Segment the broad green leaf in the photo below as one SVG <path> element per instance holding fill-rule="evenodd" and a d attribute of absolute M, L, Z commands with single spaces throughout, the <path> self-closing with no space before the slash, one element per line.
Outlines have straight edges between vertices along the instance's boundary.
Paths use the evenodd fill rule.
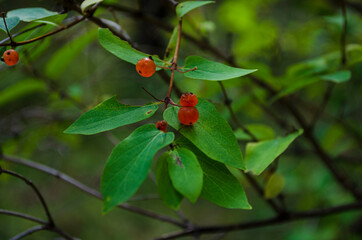
<path fill-rule="evenodd" d="M 16 26 L 17 26 L 20 21 L 21 20 L 17 17 L 16 16 L 12 17 L 9 17 L 9 16 L 5 18 L 6 23 L 9 31 L 10 31 Z M 1 29 L 5 32 L 7 33 L 5 25 L 3 18 L 0 18 L 0 29 Z"/>
<path fill-rule="evenodd" d="M 336 83 L 342 83 L 347 81 L 350 80 L 351 76 L 351 72 L 348 70 L 343 70 L 345 71 L 340 71 L 329 74 L 323 75 L 319 77 L 311 77 L 297 80 L 288 85 L 287 87 L 282 90 L 275 96 L 269 102 L 273 102 L 280 98 L 295 92 L 303 88 L 320 81 L 320 80 L 324 80 L 329 81 Z"/>
<path fill-rule="evenodd" d="M 203 173 L 198 161 L 195 155 L 189 150 L 185 148 L 179 148 L 169 152 L 168 159 L 168 164 L 169 172 L 173 185 L 175 189 L 186 197 L 192 202 L 196 202 L 196 201 L 200 194 L 202 189 L 203 177 Z"/>
<path fill-rule="evenodd" d="M 45 72 L 46 76 L 51 78 L 56 79 L 62 74 L 73 61 L 76 57 L 76 56 L 82 52 L 84 48 L 94 40 L 96 36 L 96 31 L 92 30 L 77 38 L 63 46 L 62 48 L 58 49 L 48 62 L 45 67 Z"/>
<path fill-rule="evenodd" d="M 110 130 L 118 127 L 130 124 L 141 121 L 150 117 L 157 111 L 158 107 L 157 105 L 153 104 L 142 106 L 133 106 L 120 104 L 115 96 L 98 105 L 94 108 L 85 113 L 69 127 L 63 133 L 74 134 L 80 134 L 89 135 Z"/>
<path fill-rule="evenodd" d="M 285 181 L 283 176 L 281 174 L 275 173 L 267 180 L 265 187 L 264 197 L 268 199 L 274 198 L 275 197 L 279 195 L 282 191 L 285 185 Z"/>
<path fill-rule="evenodd" d="M 345 70 L 343 71 L 339 71 L 334 73 L 321 76 L 322 79 L 324 80 L 331 81 L 335 83 L 340 83 L 345 82 L 349 80 L 350 80 L 351 76 L 351 72 L 349 70 Z"/>
<path fill-rule="evenodd" d="M 15 17 L 13 16 L 19 17 L 21 21 L 28 22 L 29 22 L 58 14 L 57 12 L 48 11 L 47 9 L 41 8 L 19 8 L 21 9 L 16 9 L 8 12 L 7 15 L 9 17 Z"/>
<path fill-rule="evenodd" d="M 21 81 L 14 84 L 6 88 L 1 92 L 0 93 L 0 106 L 2 106 L 19 99 L 24 96 L 37 92 L 44 92 L 46 91 L 46 87 L 44 83 L 35 79 L 28 79 Z"/>
<path fill-rule="evenodd" d="M 258 141 L 271 139 L 274 138 L 275 134 L 273 129 L 268 126 L 261 124 L 249 124 L 245 125 L 245 127 L 248 131 L 254 135 Z M 235 132 L 235 135 L 238 140 L 242 140 L 249 141 L 253 139 L 246 133 L 246 132 L 241 129 L 237 129 Z"/>
<path fill-rule="evenodd" d="M 173 31 L 169 40 L 169 42 L 164 55 L 164 60 L 168 62 L 171 62 L 174 56 L 175 50 L 176 50 L 177 40 L 178 27 L 175 27 Z"/>
<path fill-rule="evenodd" d="M 190 126 L 182 125 L 179 121 L 177 115 L 179 107 L 172 107 L 167 109 L 164 113 L 164 118 L 168 123 L 171 126 L 177 130 L 188 139 L 197 147 L 209 157 L 215 160 L 240 169 L 245 169 L 245 165 L 242 156 L 241 151 L 235 136 L 231 128 L 225 119 L 220 114 L 211 103 L 203 99 L 199 98 L 199 102 L 196 106 L 199 112 L 200 117 L 196 123 Z"/>
<path fill-rule="evenodd" d="M 160 149 L 170 144 L 174 139 L 174 133 L 165 133 L 157 129 L 154 124 L 148 124 L 138 128 L 129 136 L 116 146 L 108 159 L 101 178 L 101 191 L 104 198 L 103 212 L 106 213 L 119 204 L 127 200 L 135 193 L 147 176 L 151 163 L 153 157 Z"/>
<path fill-rule="evenodd" d="M 217 81 L 226 80 L 239 77 L 244 76 L 258 70 L 254 69 L 250 70 L 248 69 L 236 68 L 225 65 L 224 64 L 208 60 L 204 58 L 197 56 L 188 56 L 185 61 L 185 70 L 190 69 L 197 67 L 196 70 L 185 73 L 184 75 L 189 78 L 205 80 L 213 81 Z"/>
<path fill-rule="evenodd" d="M 176 9 L 176 13 L 179 19 L 180 18 L 181 18 L 186 14 L 192 10 L 205 5 L 207 4 L 214 3 L 216 2 L 212 1 L 185 1 L 187 2 L 182 2 L 177 5 Z"/>
<path fill-rule="evenodd" d="M 217 162 L 213 160 L 208 157 L 194 146 L 191 142 L 184 137 L 180 137 L 176 142 L 179 146 L 184 147 L 192 151 L 196 156 L 200 164 L 204 174 L 203 179 L 203 188 L 201 193 L 201 197 L 220 206 L 227 208 L 251 209 L 242 186 L 239 181 L 235 178 L 225 166 L 224 164 Z"/>
<path fill-rule="evenodd" d="M 168 164 L 167 159 L 169 157 L 168 153 L 165 153 L 158 159 L 156 167 L 156 173 L 157 189 L 160 196 L 164 203 L 168 206 L 175 210 L 177 210 L 179 207 L 183 198 L 183 197 L 180 193 L 176 191 L 172 184 L 169 174 Z"/>
<path fill-rule="evenodd" d="M 302 128 L 300 130 L 289 135 L 285 137 L 281 137 L 270 140 L 253 143 L 248 143 L 246 147 L 246 154 L 245 159 L 248 171 L 252 171 L 254 174 L 258 175 L 264 171 L 277 157 L 285 151 L 288 147 L 297 137 L 303 133 Z"/>
<path fill-rule="evenodd" d="M 119 58 L 127 62 L 131 63 L 135 65 L 140 59 L 151 56 L 150 55 L 139 51 L 133 48 L 132 47 L 127 41 L 124 41 L 119 38 L 112 33 L 109 29 L 104 29 L 100 28 L 98 31 L 98 38 L 103 48 L 110 52 Z M 160 60 L 158 56 L 154 55 L 152 55 L 153 60 L 154 60 L 156 65 L 162 66 L 165 63 L 161 60 Z M 161 68 L 157 68 L 158 71 Z"/>
<path fill-rule="evenodd" d="M 103 1 L 104 0 L 85 0 L 85 2 L 84 0 L 80 6 L 81 9 L 83 13 L 90 7 L 97 3 L 99 3 Z"/>
<path fill-rule="evenodd" d="M 272 103 L 276 101 L 278 99 L 293 93 L 305 87 L 320 81 L 320 79 L 316 77 L 309 77 L 311 78 L 300 79 L 294 80 L 296 81 L 292 83 L 288 86 L 282 90 L 275 96 L 271 99 L 270 98 L 270 103 Z"/>

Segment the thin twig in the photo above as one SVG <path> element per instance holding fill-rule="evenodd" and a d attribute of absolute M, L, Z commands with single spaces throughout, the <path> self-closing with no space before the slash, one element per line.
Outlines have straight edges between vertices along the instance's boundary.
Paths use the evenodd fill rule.
<path fill-rule="evenodd" d="M 48 219 L 48 223 L 50 226 L 54 226 L 55 225 L 52 217 L 49 210 L 47 205 L 42 195 L 36 186 L 29 180 L 23 176 L 15 172 L 4 169 L 3 170 L 0 166 L 0 174 L 7 174 L 15 177 L 20 179 L 30 186 L 36 194 L 40 201 L 43 207 Z"/>
<path fill-rule="evenodd" d="M 3 154 L 2 158 L 7 161 L 23 165 L 40 171 L 46 173 L 59 179 L 60 180 L 65 182 L 73 186 L 94 197 L 98 199 L 103 200 L 101 193 L 94 189 L 89 187 L 82 183 L 69 176 L 64 173 L 52 168 L 39 163 L 34 162 L 29 160 L 12 156 L 4 155 Z M 183 223 L 176 220 L 167 216 L 162 215 L 146 210 L 139 208 L 126 204 L 119 204 L 118 207 L 131 212 L 137 213 L 150 218 L 165 222 L 184 228 L 185 226 Z"/>
<path fill-rule="evenodd" d="M 81 17 L 67 25 L 59 28 L 53 31 L 40 36 L 35 38 L 20 42 L 16 42 L 6 43 L 0 44 L 0 46 L 14 46 L 12 47 L 24 45 L 37 41 L 38 41 L 47 37 L 51 36 L 64 30 L 68 29 L 73 26 L 81 22 L 87 18 L 84 16 L 83 16 Z"/>
<path fill-rule="evenodd" d="M 6 215 L 13 216 L 29 220 L 43 225 L 47 225 L 48 224 L 47 222 L 42 220 L 26 214 L 12 211 L 7 210 L 3 209 L 0 209 L 0 214 Z"/>
<path fill-rule="evenodd" d="M 36 232 L 41 231 L 46 229 L 47 228 L 43 225 L 37 225 L 39 226 L 35 226 L 17 235 L 10 239 L 11 240 L 18 240 L 25 237 L 30 235 Z"/>
<path fill-rule="evenodd" d="M 175 239 L 180 237 L 189 236 L 195 233 L 202 234 L 210 234 L 224 232 L 237 231 L 247 229 L 251 229 L 256 228 L 273 225 L 285 223 L 289 223 L 300 220 L 312 218 L 328 216 L 328 215 L 337 214 L 349 211 L 356 210 L 362 210 L 362 205 L 361 201 L 356 203 L 348 204 L 328 208 L 324 209 L 313 210 L 304 212 L 300 212 L 292 213 L 287 217 L 282 217 L 284 218 L 277 217 L 260 220 L 243 223 L 234 224 L 221 226 L 205 226 L 195 227 L 194 229 L 190 229 L 165 235 L 161 237 L 156 239 L 157 240 Z"/>

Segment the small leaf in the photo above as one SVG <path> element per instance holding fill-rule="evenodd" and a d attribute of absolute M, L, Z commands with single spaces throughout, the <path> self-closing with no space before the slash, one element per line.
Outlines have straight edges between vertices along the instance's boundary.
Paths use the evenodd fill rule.
<path fill-rule="evenodd" d="M 335 83 L 342 83 L 347 81 L 350 80 L 351 76 L 351 72 L 349 70 L 345 70 L 343 71 L 339 71 L 334 73 L 321 76 L 322 79 L 324 80 L 331 81 Z"/>
<path fill-rule="evenodd" d="M 160 196 L 164 203 L 168 206 L 175 210 L 177 210 L 179 207 L 183 198 L 183 196 L 178 192 L 176 190 L 173 186 L 170 178 L 169 173 L 167 158 L 169 157 L 168 153 L 165 153 L 158 159 L 156 167 L 156 173 L 157 189 Z"/>
<path fill-rule="evenodd" d="M 199 150 L 189 141 L 185 137 L 181 137 L 175 142 L 182 147 L 186 148 L 193 152 L 197 157 L 201 166 L 204 175 L 203 180 L 203 188 L 201 193 L 201 197 L 220 206 L 227 208 L 250 209 L 252 208 L 249 204 L 244 191 L 240 183 L 230 172 L 225 166 L 224 164 L 215 161 L 211 159 L 204 154 Z"/>
<path fill-rule="evenodd" d="M 225 65 L 224 64 L 208 60 L 198 56 L 188 56 L 185 61 L 185 69 L 191 69 L 197 66 L 196 70 L 185 73 L 184 75 L 189 78 L 205 80 L 213 81 L 217 81 L 226 80 L 239 77 L 244 76 L 253 72 L 257 71 L 256 69 L 250 70 L 248 69 L 236 68 Z"/>
<path fill-rule="evenodd" d="M 190 126 L 182 125 L 179 121 L 177 116 L 179 107 L 172 107 L 167 109 L 164 113 L 164 118 L 169 124 L 171 126 L 177 130 L 210 158 L 240 169 L 245 169 L 245 165 L 243 161 L 241 151 L 234 134 L 231 128 L 225 119 L 220 114 L 211 103 L 203 99 L 199 98 L 199 102 L 196 106 L 199 112 L 200 117 L 196 123 Z"/>
<path fill-rule="evenodd" d="M 207 5 L 205 4 L 216 3 L 213 1 L 188 1 L 180 3 L 179 3 L 176 8 L 176 13 L 179 19 L 180 18 L 181 18 L 186 14 L 192 10 L 202 6 Z"/>
<path fill-rule="evenodd" d="M 297 137 L 303 133 L 302 128 L 300 130 L 291 134 L 285 137 L 276 138 L 271 140 L 264 141 L 253 143 L 248 143 L 246 147 L 246 154 L 245 159 L 248 171 L 252 171 L 254 174 L 258 175 L 264 171 L 277 157 L 285 151 L 288 147 Z"/>
<path fill-rule="evenodd" d="M 90 7 L 97 3 L 99 3 L 103 1 L 104 0 L 85 0 L 85 2 L 84 0 L 80 6 L 81 9 L 83 13 Z"/>
<path fill-rule="evenodd" d="M 268 179 L 268 180 L 265 186 L 265 190 L 264 195 L 265 198 L 270 199 L 275 197 L 279 195 L 282 191 L 285 185 L 285 181 L 283 176 L 281 174 L 275 173 Z"/>
<path fill-rule="evenodd" d="M 186 197 L 192 202 L 196 202 L 196 201 L 200 194 L 202 189 L 203 173 L 195 155 L 189 150 L 184 148 L 180 148 L 172 151 L 167 158 L 168 162 L 169 171 L 172 182 L 175 189 Z"/>
<path fill-rule="evenodd" d="M 154 124 L 148 124 L 138 128 L 129 136 L 116 146 L 108 159 L 101 178 L 101 191 L 104 198 L 103 212 L 106 213 L 119 204 L 127 200 L 135 193 L 147 176 L 151 163 L 153 157 L 160 149 L 170 144 L 174 139 L 174 133 L 165 133 L 157 129 Z"/>
<path fill-rule="evenodd" d="M 58 14 L 57 12 L 48 11 L 47 9 L 41 8 L 19 8 L 21 9 L 16 9 L 8 12 L 7 15 L 9 17 L 15 17 L 13 16 L 19 17 L 21 21 L 28 22 L 29 22 Z"/>
<path fill-rule="evenodd" d="M 104 29 L 100 28 L 98 31 L 98 38 L 103 48 L 110 52 L 119 58 L 127 62 L 131 63 L 135 65 L 140 59 L 151 56 L 150 55 L 139 51 L 131 47 L 129 43 L 120 39 L 114 35 L 113 34 L 109 29 Z M 160 60 L 158 56 L 154 55 L 152 55 L 153 60 L 154 60 L 156 65 L 162 66 L 165 63 L 161 60 Z M 161 68 L 157 68 L 158 71 Z"/>
<path fill-rule="evenodd" d="M 175 51 L 176 49 L 177 39 L 178 27 L 175 27 L 169 40 L 169 42 L 164 55 L 164 60 L 168 62 L 171 62 L 174 56 Z"/>
<path fill-rule="evenodd" d="M 273 129 L 271 127 L 261 124 L 248 124 L 244 126 L 246 127 L 246 129 L 255 136 L 257 140 L 261 141 L 262 140 L 266 140 L 274 138 L 275 134 Z M 248 141 L 252 140 L 251 136 L 241 129 L 237 129 L 235 132 L 235 135 L 238 140 L 243 140 Z"/>
<path fill-rule="evenodd" d="M 24 80 L 16 83 L 6 88 L 2 91 L 0 93 L 0 106 L 6 105 L 7 104 L 13 101 L 19 100 L 20 98 L 30 94 L 32 94 L 36 92 L 44 92 L 46 91 L 46 87 L 44 82 L 34 79 L 26 79 Z"/>
<path fill-rule="evenodd" d="M 17 26 L 20 21 L 19 17 L 13 16 L 15 17 L 9 17 L 9 16 L 5 18 L 6 23 L 9 31 L 10 31 L 16 26 Z M 5 24 L 3 18 L 1 18 L 0 21 L 0 30 L 1 28 L 4 32 L 8 32 L 6 30 Z"/>
<path fill-rule="evenodd" d="M 136 106 L 124 105 L 120 104 L 115 96 L 98 105 L 94 108 L 85 113 L 69 127 L 63 133 L 74 134 L 80 134 L 89 135 L 110 130 L 118 127 L 130 124 L 141 121 L 150 117 L 155 113 L 159 106 L 153 104 L 149 105 L 141 106 Z"/>
<path fill-rule="evenodd" d="M 56 14 L 58 15 L 54 15 L 47 17 L 43 18 L 33 21 L 39 23 L 43 23 L 51 25 L 58 27 L 60 27 L 60 26 L 65 18 L 67 17 L 67 14 Z"/>

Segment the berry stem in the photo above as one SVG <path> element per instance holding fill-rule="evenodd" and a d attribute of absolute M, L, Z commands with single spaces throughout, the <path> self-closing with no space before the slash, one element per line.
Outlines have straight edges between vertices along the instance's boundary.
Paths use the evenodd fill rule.
<path fill-rule="evenodd" d="M 2 16 L 6 30 L 10 40 L 10 44 L 13 48 L 15 46 L 13 45 L 17 45 L 16 44 L 11 35 L 6 22 L 5 12 L 0 13 L 2 14 Z"/>
<path fill-rule="evenodd" d="M 186 70 L 187 71 L 181 71 L 178 67 L 176 70 L 180 73 L 187 73 L 188 72 L 197 70 L 197 67 L 194 67 L 194 68 Z"/>
<path fill-rule="evenodd" d="M 177 69 L 177 62 L 179 51 L 181 39 L 182 20 L 183 19 L 180 19 L 178 24 L 178 28 L 177 41 L 174 56 L 172 63 L 171 70 L 171 74 L 169 88 L 167 96 L 169 99 L 171 95 L 174 78 L 174 74 L 176 69 Z M 167 104 L 165 104 L 165 109 L 167 108 Z"/>

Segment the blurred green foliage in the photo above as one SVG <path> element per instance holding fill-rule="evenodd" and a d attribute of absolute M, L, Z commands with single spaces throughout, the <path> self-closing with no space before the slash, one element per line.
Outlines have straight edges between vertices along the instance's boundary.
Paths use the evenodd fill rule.
<path fill-rule="evenodd" d="M 362 25 L 361 10 L 350 4 L 347 8 L 348 23 L 347 34 L 347 68 L 340 69 L 340 39 L 343 21 L 339 1 L 235 0 L 224 0 L 193 11 L 184 19 L 184 31 L 198 39 L 206 38 L 220 51 L 233 58 L 235 62 L 246 68 L 259 70 L 254 75 L 281 91 L 294 90 L 288 92 L 288 101 L 297 105 L 306 119 L 312 119 L 331 83 L 320 79 L 341 70 L 349 70 L 351 76 L 349 81 L 336 84 L 325 110 L 314 128 L 314 133 L 324 150 L 331 155 L 335 165 L 351 179 L 358 181 L 362 174 L 361 155 L 362 131 L 361 127 Z M 139 76 L 133 65 L 120 60 L 103 49 L 96 39 L 97 26 L 90 22 L 84 22 L 51 37 L 17 48 L 22 58 L 16 67 L 8 67 L 0 61 L 0 143 L 4 153 L 28 158 L 58 169 L 99 190 L 101 172 L 113 146 L 110 140 L 112 136 L 102 133 L 92 136 L 67 135 L 62 132 L 82 114 L 102 101 L 116 95 L 123 104 L 142 105 L 154 100 L 140 88 L 144 87 L 159 97 L 163 96 L 168 87 L 158 75 L 147 79 Z M 173 226 L 118 209 L 103 217 L 101 202 L 51 177 L 28 168 L 0 161 L 2 167 L 19 172 L 33 181 L 44 195 L 56 222 L 62 229 L 82 239 L 151 239 L 177 229 Z M 257 180 L 266 187 L 270 185 L 280 191 L 276 179 L 282 177 L 286 205 L 292 210 L 305 210 L 350 202 L 354 199 L 340 187 L 314 153 L 309 143 L 301 137 L 278 159 L 277 170 L 278 177 L 271 183 L 272 170 L 276 168 L 275 163 Z M 247 76 L 224 82 L 239 120 L 258 135 L 266 138 L 287 135 L 291 129 L 281 128 L 265 110 L 263 106 L 269 107 L 275 115 L 297 128 L 295 120 L 270 96 Z M 264 239 L 268 238 L 293 240 L 306 239 L 347 239 L 356 240 L 361 238 L 361 213 L 350 212 L 344 214 L 318 219 L 307 220 L 259 229 L 229 233 L 223 239 Z M 236 175 L 244 187 L 253 210 L 232 210 L 224 209 L 201 199 L 194 205 L 184 200 L 181 205 L 182 212 L 193 222 L 204 224 L 224 224 L 263 218 L 274 215 L 272 211 L 250 186 L 242 176 Z M 106 9 L 102 8 L 96 11 L 95 16 L 117 21 L 137 45 L 146 52 L 163 56 L 172 32 L 164 32 L 158 27 L 122 12 L 116 13 L 117 19 Z M 6 176 L 0 176 L 0 208 L 23 212 L 45 218 L 42 208 L 32 191 L 20 181 Z M 231 117 L 223 102 L 223 96 L 218 83 L 189 79 L 176 74 L 176 85 L 183 91 L 190 91 L 212 101 L 225 118 L 231 122 Z M 141 10 L 158 18 L 163 22 L 174 26 L 177 22 L 174 12 L 165 1 L 148 0 L 124 1 L 104 1 Z M 0 239 L 7 239 L 32 226 L 28 221 L 0 214 Z M 43 7 L 51 11 L 63 11 L 62 7 L 55 1 L 38 1 L 0 0 L 0 12 L 27 7 Z M 182 67 L 186 56 L 197 55 L 220 62 L 218 58 L 183 38 L 181 46 L 180 63 Z M 160 199 L 130 202 L 134 205 L 176 217 L 175 213 L 163 205 Z M 48 24 L 15 38 L 19 41 L 34 38 L 56 28 Z M 135 196 L 153 196 L 157 191 L 150 176 Z M 116 139 L 123 139 L 141 124 L 137 123 L 127 127 L 122 127 L 113 132 Z M 20 23 L 10 31 L 14 34 L 34 26 L 39 23 Z M 41 232 L 27 239 L 53 239 L 57 237 L 53 233 Z M 240 130 L 237 134 L 244 156 L 247 139 Z M 162 118 L 162 113 L 158 112 L 146 122 L 153 123 Z M 8 37 L 5 32 L 0 31 L 0 41 Z M 268 189 L 268 197 L 272 197 L 276 190 Z M 68 12 L 67 19 L 74 17 L 75 12 Z M 346 1 L 359 5 L 359 1 Z M 210 239 L 204 235 L 201 239 Z"/>

